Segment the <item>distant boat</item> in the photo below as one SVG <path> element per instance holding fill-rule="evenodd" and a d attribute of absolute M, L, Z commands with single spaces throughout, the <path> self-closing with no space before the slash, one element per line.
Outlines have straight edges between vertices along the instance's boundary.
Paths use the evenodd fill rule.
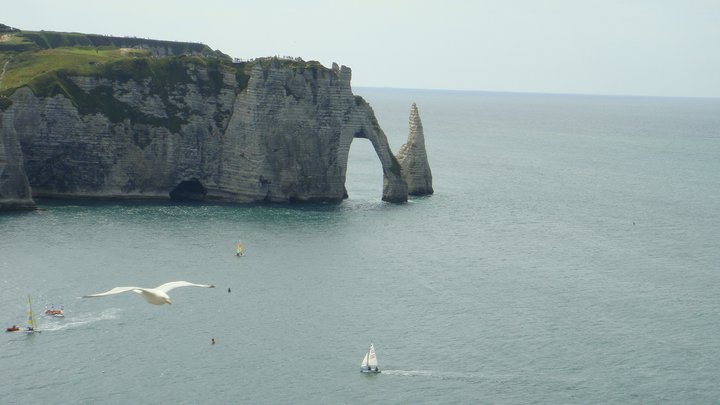
<path fill-rule="evenodd" d="M 45 315 L 57 317 L 64 317 L 64 305 L 59 308 L 55 308 L 52 304 L 51 307 L 45 311 Z"/>
<path fill-rule="evenodd" d="M 238 241 L 236 245 L 236 256 L 241 257 L 239 256 L 243 256 L 244 247 L 240 240 Z"/>
<path fill-rule="evenodd" d="M 6 328 L 6 332 L 17 332 L 21 331 L 27 334 L 32 334 L 36 332 L 40 332 L 37 326 L 37 323 L 32 311 L 32 304 L 30 295 L 28 295 L 28 302 L 27 321 L 27 325 L 25 329 L 22 329 L 16 325 L 11 326 Z"/>
<path fill-rule="evenodd" d="M 368 351 L 364 357 L 361 364 L 361 372 L 366 373 L 379 373 L 381 372 L 378 367 L 378 363 L 375 350 L 372 342 L 369 347 Z"/>

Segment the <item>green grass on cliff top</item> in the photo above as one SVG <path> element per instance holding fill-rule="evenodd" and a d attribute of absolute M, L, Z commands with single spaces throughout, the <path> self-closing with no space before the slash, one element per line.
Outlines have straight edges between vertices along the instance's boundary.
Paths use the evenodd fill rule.
<path fill-rule="evenodd" d="M 150 66 L 157 66 L 160 71 L 162 66 L 149 52 L 138 48 L 161 48 L 176 56 L 170 58 L 180 58 L 186 55 L 195 55 L 193 62 L 207 64 L 209 60 L 230 62 L 231 58 L 200 43 L 167 41 L 130 37 L 117 37 L 89 34 L 45 31 L 22 31 L 0 24 L 0 70 L 6 68 L 0 84 L 0 96 L 10 94 L 16 89 L 27 85 L 38 94 L 46 94 L 55 77 L 59 74 L 64 75 L 105 75 L 110 71 L 116 71 L 134 60 L 146 60 Z"/>
<path fill-rule="evenodd" d="M 0 73 L 4 67 L 5 72 L 0 81 L 0 98 L 10 96 L 16 89 L 27 86 L 37 95 L 51 96 L 61 92 L 72 98 L 66 82 L 67 76 L 93 76 L 124 81 L 130 79 L 140 80 L 150 77 L 156 82 L 170 85 L 190 80 L 184 67 L 192 64 L 210 67 L 211 76 L 206 91 L 217 91 L 222 85 L 221 71 L 234 73 L 242 90 L 247 85 L 249 69 L 256 63 L 266 68 L 271 64 L 298 70 L 311 69 L 326 70 L 319 62 L 297 59 L 259 58 L 252 62 L 233 63 L 231 58 L 219 51 L 214 51 L 205 45 L 199 43 L 166 41 L 128 37 L 115 37 L 87 34 L 40 31 L 21 31 L 0 25 L 8 30 L 0 30 Z M 140 47 L 159 47 L 167 49 L 175 56 L 154 57 L 148 51 L 136 49 Z"/>
<path fill-rule="evenodd" d="M 32 81 L 52 72 L 59 71 L 70 72 L 77 75 L 91 75 L 99 71 L 102 66 L 131 58 L 149 56 L 149 52 L 138 50 L 114 49 L 100 49 L 85 47 L 75 47 L 71 48 L 61 48 L 47 49 L 35 52 L 24 52 L 16 55 L 0 54 L 0 66 L 5 65 L 6 60 L 10 62 L 0 85 L 0 92 L 10 91 L 28 85 L 32 88 Z"/>

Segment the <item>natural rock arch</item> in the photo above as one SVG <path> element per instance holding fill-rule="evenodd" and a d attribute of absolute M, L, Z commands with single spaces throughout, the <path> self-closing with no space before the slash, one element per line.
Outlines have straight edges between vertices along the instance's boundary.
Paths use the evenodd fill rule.
<path fill-rule="evenodd" d="M 364 138 L 370 141 L 381 164 L 383 177 L 383 183 L 382 200 L 397 203 L 406 202 L 408 197 L 407 185 L 403 177 L 401 166 L 391 150 L 385 134 L 379 125 L 372 109 L 368 103 L 360 97 L 356 97 L 356 109 L 355 126 L 351 127 L 353 131 L 353 138 Z"/>

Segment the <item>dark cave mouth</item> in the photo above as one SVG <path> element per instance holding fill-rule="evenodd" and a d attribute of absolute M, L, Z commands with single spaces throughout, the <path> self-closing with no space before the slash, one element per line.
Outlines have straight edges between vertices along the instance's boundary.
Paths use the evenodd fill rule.
<path fill-rule="evenodd" d="M 177 201 L 206 201 L 207 190 L 199 180 L 195 179 L 181 181 L 169 194 L 170 198 Z"/>

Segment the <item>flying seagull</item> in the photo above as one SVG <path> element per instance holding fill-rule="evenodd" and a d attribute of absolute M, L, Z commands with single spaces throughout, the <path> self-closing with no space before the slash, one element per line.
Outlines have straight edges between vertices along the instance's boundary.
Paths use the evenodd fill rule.
<path fill-rule="evenodd" d="M 214 285 L 210 285 L 196 284 L 185 281 L 172 281 L 154 288 L 132 287 L 116 287 L 106 292 L 83 296 L 82 298 L 88 298 L 99 297 L 117 294 L 129 291 L 132 291 L 142 295 L 147 302 L 155 305 L 172 304 L 167 293 L 172 290 L 179 287 L 193 287 L 214 288 Z"/>

